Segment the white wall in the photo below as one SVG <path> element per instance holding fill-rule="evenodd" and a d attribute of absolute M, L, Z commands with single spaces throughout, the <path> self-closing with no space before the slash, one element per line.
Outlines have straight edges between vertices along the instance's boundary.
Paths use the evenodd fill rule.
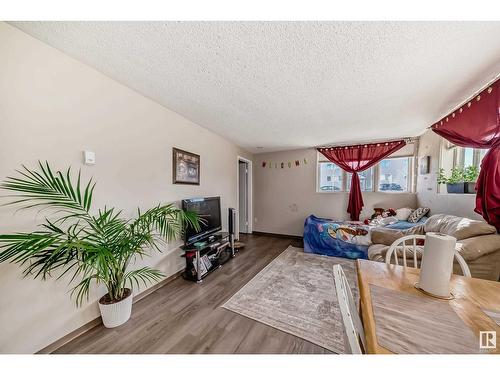
<path fill-rule="evenodd" d="M 221 195 L 223 212 L 229 207 L 236 207 L 236 172 L 237 154 L 250 159 L 252 156 L 225 139 L 193 123 L 147 98 L 12 27 L 0 22 L 0 180 L 11 174 L 23 163 L 33 168 L 38 160 L 48 160 L 54 167 L 80 169 L 85 178 L 94 177 L 96 182 L 94 209 L 106 205 L 122 208 L 125 215 L 133 215 L 137 206 L 145 208 L 160 202 L 173 202 L 187 197 Z M 21 278 L 21 269 L 16 265 L 0 263 L 0 353 L 32 353 L 42 348 L 98 316 L 97 299 L 105 292 L 102 288 L 93 290 L 89 303 L 78 309 L 69 297 L 67 279 L 42 281 Z M 173 145 L 201 155 L 201 186 L 172 185 L 171 157 Z M 14 214 L 14 210 L 3 207 L 0 211 L 0 233 L 34 229 L 41 216 L 31 212 Z M 177 242 L 144 261 L 170 275 L 184 268 Z M 81 154 L 84 149 L 95 150 L 97 163 L 94 167 L 82 165 Z M 228 215 L 223 214 L 224 226 Z"/>
<path fill-rule="evenodd" d="M 437 177 L 439 170 L 439 157 L 442 137 L 429 130 L 420 137 L 418 156 L 419 159 L 424 156 L 431 156 L 431 160 L 430 164 L 431 170 L 429 174 L 419 175 L 417 179 L 417 197 L 419 206 L 431 207 L 431 214 L 445 213 L 475 219 L 482 219 L 482 217 L 474 212 L 475 202 L 475 194 L 454 194 L 438 193 Z"/>
<path fill-rule="evenodd" d="M 349 216 L 346 211 L 348 202 L 348 193 L 344 192 L 320 193 L 316 192 L 316 162 L 317 158 L 315 149 L 299 150 L 260 154 L 254 155 L 254 231 L 303 236 L 304 219 L 311 214 L 321 217 L 349 220 Z M 409 193 L 393 193 L 363 192 L 363 198 L 365 205 L 361 214 L 361 219 L 371 216 L 374 207 L 398 208 L 416 206 L 416 195 Z M 284 169 L 262 168 L 262 161 L 269 161 L 284 162 L 299 160 L 302 164 L 298 167 L 293 166 L 289 169 L 286 164 Z M 307 164 L 303 164 L 303 158 L 307 158 Z"/>

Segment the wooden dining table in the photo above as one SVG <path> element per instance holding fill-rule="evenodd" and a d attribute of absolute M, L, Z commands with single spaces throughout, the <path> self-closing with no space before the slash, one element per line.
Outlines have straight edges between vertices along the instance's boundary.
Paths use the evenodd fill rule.
<path fill-rule="evenodd" d="M 450 283 L 450 290 L 454 297 L 450 300 L 437 300 L 449 305 L 458 316 L 457 320 L 470 328 L 470 335 L 474 334 L 477 339 L 477 346 L 479 353 L 500 353 L 500 325 L 491 316 L 486 314 L 485 310 L 500 313 L 500 283 L 481 279 L 452 275 Z M 421 292 L 413 286 L 419 279 L 420 270 L 415 268 L 392 265 L 366 260 L 356 260 L 360 305 L 360 311 L 363 324 L 366 342 L 365 352 L 373 354 L 392 354 L 396 352 L 405 353 L 396 349 L 392 351 L 381 345 L 377 337 L 377 328 L 381 329 L 377 325 L 373 306 L 384 302 L 372 300 L 373 290 L 386 290 L 393 295 L 397 293 L 406 293 L 407 297 L 417 296 L 426 299 L 437 299 Z M 479 347 L 481 331 L 496 332 L 498 347 L 479 351 Z M 399 314 L 407 313 L 408 317 L 415 316 L 419 311 L 404 311 L 404 305 L 396 306 Z M 430 325 L 434 324 L 432 315 L 428 321 Z M 428 340 L 433 340 L 433 336 L 429 334 Z M 437 353 L 441 352 L 438 347 Z"/>

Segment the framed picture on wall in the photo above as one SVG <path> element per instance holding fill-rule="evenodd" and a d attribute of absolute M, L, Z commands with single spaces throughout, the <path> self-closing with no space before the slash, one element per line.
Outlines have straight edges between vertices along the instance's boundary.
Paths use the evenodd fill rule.
<path fill-rule="evenodd" d="M 425 156 L 421 158 L 420 159 L 420 173 L 421 175 L 430 173 L 430 156 Z"/>
<path fill-rule="evenodd" d="M 200 156 L 196 154 L 175 148 L 173 148 L 173 153 L 172 157 L 173 163 L 172 169 L 173 173 L 173 184 L 181 184 L 200 185 Z"/>

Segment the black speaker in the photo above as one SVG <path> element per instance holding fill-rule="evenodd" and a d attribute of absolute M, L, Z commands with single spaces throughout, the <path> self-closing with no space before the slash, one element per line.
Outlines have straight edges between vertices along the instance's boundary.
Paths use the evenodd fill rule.
<path fill-rule="evenodd" d="M 234 235 L 236 231 L 236 227 L 235 229 L 236 224 L 236 220 L 237 210 L 234 208 L 229 208 L 228 213 L 228 231 L 230 235 Z"/>
<path fill-rule="evenodd" d="M 228 213 L 228 227 L 229 237 L 231 256 L 234 257 L 235 255 L 235 239 L 237 220 L 237 209 L 233 208 L 229 208 Z"/>

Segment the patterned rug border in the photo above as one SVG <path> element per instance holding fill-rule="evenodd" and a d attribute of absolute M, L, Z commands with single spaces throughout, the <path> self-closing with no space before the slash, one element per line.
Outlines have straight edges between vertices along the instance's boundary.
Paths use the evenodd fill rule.
<path fill-rule="evenodd" d="M 285 254 L 288 250 L 292 248 L 295 249 L 302 249 L 291 245 L 290 245 L 275 257 L 263 268 L 254 276 L 236 291 L 234 292 L 232 296 L 227 299 L 220 307 L 222 307 L 226 309 L 226 310 L 233 311 L 223 305 L 227 304 L 237 293 L 238 293 L 261 274 L 264 271 L 271 266 L 272 263 L 277 260 Z"/>
<path fill-rule="evenodd" d="M 282 326 L 282 324 L 275 324 L 282 322 L 269 316 L 265 317 L 271 322 L 265 322 L 254 316 L 250 315 L 240 308 L 234 306 L 230 307 L 227 306 L 238 293 L 251 284 L 262 278 L 265 271 L 269 268 L 273 266 L 273 263 L 283 257 L 291 250 L 303 252 L 303 249 L 289 245 L 286 249 L 282 251 L 279 255 L 274 258 L 252 278 L 239 289 L 219 307 L 225 308 L 224 309 L 243 316 L 252 320 L 268 326 L 280 331 L 284 332 L 293 336 L 312 343 L 329 351 L 333 354 L 339 354 L 338 349 L 332 347 L 326 343 L 321 343 L 299 335 L 295 332 Z M 318 254 L 312 254 L 306 253 L 307 256 L 311 256 L 331 259 L 336 257 L 330 257 Z M 333 280 L 332 278 L 332 293 L 334 293 Z M 350 261 L 347 259 L 341 259 L 345 261 Z"/>
<path fill-rule="evenodd" d="M 290 245 L 278 255 L 274 258 L 263 268 L 251 279 L 246 283 L 239 289 L 227 300 L 220 307 L 232 312 L 246 317 L 261 324 L 263 324 L 279 331 L 285 332 L 293 336 L 312 343 L 319 346 L 324 347 L 310 340 L 299 336 L 295 333 L 283 328 L 278 328 L 267 323 L 261 321 L 256 318 L 249 315 L 239 309 L 231 308 L 224 306 L 230 302 L 232 298 L 249 284 L 255 279 L 264 271 L 271 266 L 273 262 L 277 260 L 285 254 L 288 250 L 293 249 L 302 249 L 297 247 Z M 337 354 L 330 348 L 324 348 L 332 352 L 332 354 Z"/>

